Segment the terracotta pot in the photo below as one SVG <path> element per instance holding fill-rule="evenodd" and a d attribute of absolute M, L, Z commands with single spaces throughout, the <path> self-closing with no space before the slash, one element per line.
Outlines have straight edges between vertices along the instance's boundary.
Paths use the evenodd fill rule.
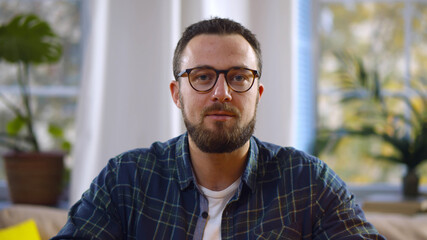
<path fill-rule="evenodd" d="M 419 185 L 419 177 L 416 171 L 416 169 L 408 169 L 406 174 L 403 178 L 403 193 L 405 197 L 417 197 L 419 194 L 419 189 L 418 191 Z"/>
<path fill-rule="evenodd" d="M 57 204 L 62 188 L 62 182 L 64 167 L 63 160 L 64 154 L 60 153 L 14 153 L 16 152 L 3 155 L 7 179 L 11 200 L 14 203 L 32 204 L 49 205 L 53 205 Z"/>

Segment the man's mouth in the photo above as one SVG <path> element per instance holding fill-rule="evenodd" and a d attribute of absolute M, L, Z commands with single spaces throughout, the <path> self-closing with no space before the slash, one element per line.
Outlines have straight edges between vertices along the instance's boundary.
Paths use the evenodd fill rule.
<path fill-rule="evenodd" d="M 216 103 L 206 108 L 202 111 L 202 114 L 203 118 L 208 119 L 215 121 L 228 121 L 233 119 L 237 119 L 241 116 L 240 115 L 238 111 L 236 107 L 230 106 L 232 105 Z"/>
<path fill-rule="evenodd" d="M 225 111 L 212 111 L 205 114 L 205 117 L 218 121 L 226 121 L 231 119 L 235 117 L 237 115 L 231 112 Z"/>
<path fill-rule="evenodd" d="M 225 111 L 212 111 L 210 112 L 209 112 L 205 115 L 210 115 L 225 116 L 235 116 L 235 114 L 231 112 Z"/>

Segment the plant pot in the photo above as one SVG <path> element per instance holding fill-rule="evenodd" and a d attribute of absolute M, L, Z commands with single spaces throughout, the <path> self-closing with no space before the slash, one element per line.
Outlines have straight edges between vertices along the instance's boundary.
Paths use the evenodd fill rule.
<path fill-rule="evenodd" d="M 403 178 L 403 193 L 405 197 L 417 197 L 419 194 L 419 181 L 420 179 L 416 171 L 416 169 L 408 169 L 407 173 L 406 174 Z"/>
<path fill-rule="evenodd" d="M 49 205 L 56 205 L 62 190 L 62 182 L 64 167 L 63 159 L 65 154 L 59 153 L 37 153 L 33 152 L 29 153 L 20 153 L 14 152 L 3 155 L 10 196 L 13 203 Z"/>

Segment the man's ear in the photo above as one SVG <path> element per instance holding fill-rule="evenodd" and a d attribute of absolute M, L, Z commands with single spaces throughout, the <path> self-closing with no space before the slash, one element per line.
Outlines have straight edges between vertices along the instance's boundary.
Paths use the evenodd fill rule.
<path fill-rule="evenodd" d="M 258 92 L 259 96 L 258 97 L 258 101 L 260 99 L 264 91 L 264 87 L 262 83 L 260 83 L 258 87 Z"/>
<path fill-rule="evenodd" d="M 176 106 L 181 109 L 181 105 L 179 95 L 179 82 L 174 80 L 170 83 L 170 90 L 172 98 Z"/>

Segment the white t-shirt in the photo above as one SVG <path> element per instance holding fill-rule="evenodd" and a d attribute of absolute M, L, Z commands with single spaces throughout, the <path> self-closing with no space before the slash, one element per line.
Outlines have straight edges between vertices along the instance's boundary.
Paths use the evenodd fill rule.
<path fill-rule="evenodd" d="M 235 193 L 240 183 L 241 179 L 240 177 L 239 179 L 225 189 L 221 191 L 213 191 L 206 188 L 200 185 L 200 188 L 208 200 L 209 205 L 208 216 L 206 225 L 204 230 L 203 239 L 206 240 L 217 239 L 221 239 L 221 226 L 222 214 L 224 210 L 226 205 Z"/>

